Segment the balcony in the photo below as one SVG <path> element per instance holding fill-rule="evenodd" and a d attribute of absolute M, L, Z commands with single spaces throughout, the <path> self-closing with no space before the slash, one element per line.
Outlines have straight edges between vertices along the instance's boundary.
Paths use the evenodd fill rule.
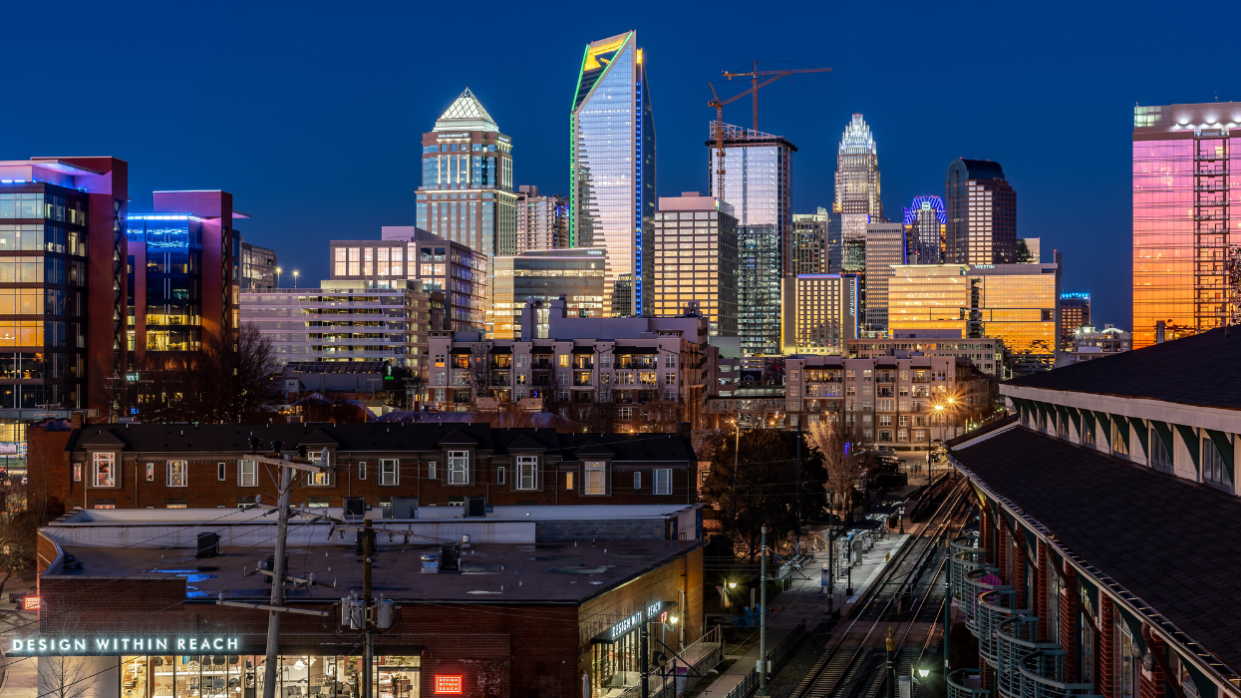
<path fill-rule="evenodd" d="M 951 564 L 951 578 L 954 598 L 963 605 L 965 601 L 965 578 L 968 573 L 981 567 L 985 564 L 986 551 L 979 547 L 979 535 L 975 532 L 956 539 L 950 542 Z"/>
<path fill-rule="evenodd" d="M 990 695 L 990 690 L 982 687 L 982 672 L 978 669 L 959 669 L 949 674 L 947 681 L 947 698 L 983 698 Z"/>
<path fill-rule="evenodd" d="M 1001 624 L 1012 618 L 1030 613 L 1027 609 L 1016 608 L 1018 601 L 1018 591 L 1010 586 L 996 586 L 981 594 L 977 603 L 977 621 L 979 648 L 979 655 L 994 668 L 998 667 L 1000 656 L 1000 645 L 999 632 Z"/>
<path fill-rule="evenodd" d="M 983 565 L 965 574 L 960 594 L 958 598 L 965 613 L 965 625 L 977 638 L 979 634 L 978 618 L 979 608 L 979 599 L 982 594 L 994 588 L 992 584 L 985 584 L 981 580 L 984 576 L 993 575 L 998 572 L 998 568 L 987 565 Z"/>
<path fill-rule="evenodd" d="M 1039 619 L 1033 616 L 1023 615 L 1001 622 L 997 631 L 998 651 L 996 682 L 997 693 L 1004 698 L 1022 698 L 1023 683 L 1020 671 L 1022 659 L 1033 652 L 1045 650 L 1060 650 L 1057 642 L 1039 642 Z"/>
<path fill-rule="evenodd" d="M 1068 696 L 1085 696 L 1094 694 L 1094 686 L 1089 683 L 1066 683 L 1066 665 L 1068 658 L 1064 650 L 1039 650 L 1026 655 L 1021 659 L 1019 668 L 1022 685 L 1021 698 L 1064 698 Z"/>
<path fill-rule="evenodd" d="M 572 385 L 576 387 L 591 386 L 592 384 L 592 376 L 588 372 L 583 374 L 577 374 L 574 376 Z"/>

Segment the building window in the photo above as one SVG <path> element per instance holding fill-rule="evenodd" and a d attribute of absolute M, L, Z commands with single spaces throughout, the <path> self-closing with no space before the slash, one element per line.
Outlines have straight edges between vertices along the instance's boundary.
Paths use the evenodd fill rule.
<path fill-rule="evenodd" d="M 1083 445 L 1095 447 L 1096 441 L 1095 436 L 1096 428 L 1093 420 L 1089 417 L 1083 415 L 1082 422 L 1082 426 L 1081 441 Z"/>
<path fill-rule="evenodd" d="M 518 490 L 534 490 L 537 486 L 537 456 L 517 456 L 518 479 L 516 484 Z"/>
<path fill-rule="evenodd" d="M 257 462 L 250 460 L 242 460 L 238 462 L 238 485 L 242 487 L 253 487 L 257 486 Z"/>
<path fill-rule="evenodd" d="M 1113 426 L 1111 445 L 1113 455 L 1119 457 L 1127 459 L 1129 454 L 1128 443 L 1128 424 L 1115 423 Z"/>
<path fill-rule="evenodd" d="M 629 421 L 632 417 L 632 408 L 627 406 L 622 406 L 617 408 L 618 415 L 618 419 L 624 421 Z"/>
<path fill-rule="evenodd" d="M 606 491 L 605 479 L 606 465 L 605 461 L 587 461 L 585 464 L 585 472 L 584 489 L 583 494 L 588 495 L 604 495 Z"/>
<path fill-rule="evenodd" d="M 382 486 L 395 486 L 399 484 L 399 470 L 398 465 L 399 461 L 395 459 L 384 459 L 379 461 L 379 484 Z M 433 462 L 431 468 L 435 468 Z"/>
<path fill-rule="evenodd" d="M 469 483 L 469 455 L 467 451 L 449 451 L 447 456 L 448 470 L 448 484 L 458 485 L 464 485 Z"/>
<path fill-rule="evenodd" d="M 169 487 L 188 487 L 188 465 L 187 461 L 166 461 L 166 485 Z"/>
<path fill-rule="evenodd" d="M 188 499 L 184 498 L 170 498 L 165 500 L 165 506 L 169 509 L 184 509 L 188 508 Z"/>
<path fill-rule="evenodd" d="M 359 480 L 363 481 L 367 479 L 367 465 L 365 461 L 361 461 L 358 465 Z"/>
<path fill-rule="evenodd" d="M 1173 472 L 1173 460 L 1166 449 L 1163 441 L 1160 435 L 1156 429 L 1151 429 L 1149 442 L 1150 446 L 1150 464 L 1154 469 L 1166 472 Z"/>
<path fill-rule="evenodd" d="M 566 472 L 566 490 L 574 490 L 573 474 L 572 472 Z"/>
<path fill-rule="evenodd" d="M 95 453 L 93 456 L 93 470 L 92 487 L 114 487 L 116 483 L 116 478 L 115 453 Z"/>
<path fill-rule="evenodd" d="M 654 495 L 668 495 L 672 494 L 672 469 L 654 469 Z"/>
<path fill-rule="evenodd" d="M 146 463 L 145 468 L 146 481 L 151 482 L 155 480 L 155 463 Z"/>
<path fill-rule="evenodd" d="M 433 480 L 437 478 L 436 472 L 437 468 L 436 467 L 437 463 L 433 459 L 432 461 L 428 461 L 428 478 Z"/>
<path fill-rule="evenodd" d="M 567 368 L 570 364 L 570 356 L 566 354 L 562 354 L 558 356 L 558 363 L 559 367 L 563 367 Z"/>
<path fill-rule="evenodd" d="M 226 478 L 226 464 L 223 462 L 217 462 L 217 481 L 224 481 Z"/>
<path fill-rule="evenodd" d="M 1232 486 L 1231 478 L 1226 470 L 1223 458 L 1213 439 L 1209 437 L 1202 440 L 1202 465 L 1203 481 L 1230 490 Z"/>
<path fill-rule="evenodd" d="M 82 482 L 82 463 L 73 463 L 73 473 L 72 477 L 74 482 Z"/>
<path fill-rule="evenodd" d="M 636 471 L 634 474 L 634 490 L 640 490 L 642 486 L 642 475 L 640 471 Z"/>
<path fill-rule="evenodd" d="M 666 354 L 665 357 L 665 368 L 675 368 L 677 365 L 677 354 Z"/>
<path fill-rule="evenodd" d="M 1116 698 L 1137 698 L 1138 675 L 1137 670 L 1138 664 L 1134 657 L 1135 644 L 1132 634 L 1124 620 L 1118 617 L 1114 629 L 1116 639 L 1115 646 L 1117 654 L 1115 664 L 1119 669 L 1116 684 Z"/>
<path fill-rule="evenodd" d="M 1055 421 L 1056 433 L 1058 437 L 1066 440 L 1069 438 L 1069 434 L 1067 420 L 1065 418 L 1058 416 Z"/>
<path fill-rule="evenodd" d="M 505 485 L 505 469 L 502 465 L 497 468 L 497 485 Z"/>
<path fill-rule="evenodd" d="M 666 373 L 665 376 L 665 385 L 672 386 L 676 385 L 676 373 Z"/>

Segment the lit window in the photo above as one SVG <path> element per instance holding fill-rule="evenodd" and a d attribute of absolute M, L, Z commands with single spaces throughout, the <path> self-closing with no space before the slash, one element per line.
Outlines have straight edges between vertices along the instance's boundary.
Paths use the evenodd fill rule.
<path fill-rule="evenodd" d="M 153 482 L 155 478 L 155 463 L 146 463 L 145 467 L 146 481 Z"/>
<path fill-rule="evenodd" d="M 367 480 L 367 463 L 363 461 L 359 463 L 358 468 L 359 476 L 359 480 Z"/>
<path fill-rule="evenodd" d="M 116 483 L 116 478 L 115 453 L 95 453 L 93 456 L 93 470 L 92 487 L 114 487 Z"/>
<path fill-rule="evenodd" d="M 257 462 L 250 460 L 242 460 L 238 462 L 238 485 L 242 487 L 253 487 L 257 486 Z"/>
<path fill-rule="evenodd" d="M 469 457 L 467 451 L 449 451 L 447 460 L 448 464 L 448 484 L 459 485 L 469 484 Z"/>
<path fill-rule="evenodd" d="M 518 473 L 517 490 L 534 490 L 537 486 L 537 456 L 517 456 L 517 463 Z"/>
<path fill-rule="evenodd" d="M 169 487 L 188 487 L 188 465 L 187 461 L 166 461 L 166 485 Z"/>
<path fill-rule="evenodd" d="M 672 492 L 672 469 L 654 469 L 654 494 L 659 495 L 670 495 Z"/>
<path fill-rule="evenodd" d="M 587 461 L 585 464 L 585 477 L 583 494 L 590 495 L 604 495 L 606 490 L 605 479 L 606 463 L 603 461 Z"/>

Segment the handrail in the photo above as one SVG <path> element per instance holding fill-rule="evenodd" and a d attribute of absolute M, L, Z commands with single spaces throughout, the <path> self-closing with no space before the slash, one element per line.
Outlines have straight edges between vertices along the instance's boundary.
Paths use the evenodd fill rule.
<path fill-rule="evenodd" d="M 1028 614 L 1028 609 L 1015 609 L 1017 590 L 1010 586 L 996 586 L 981 594 L 977 602 L 978 614 L 976 623 L 978 630 L 979 654 L 991 667 L 996 667 L 998 662 L 998 630 L 1001 623 L 1011 617 Z"/>
<path fill-rule="evenodd" d="M 973 698 L 990 695 L 990 690 L 982 686 L 982 670 L 970 668 L 962 668 L 951 672 L 947 678 L 947 698 Z"/>
<path fill-rule="evenodd" d="M 1063 650 L 1040 650 L 1028 654 L 1023 657 L 1018 668 L 1022 678 L 1022 698 L 1064 698 L 1068 696 L 1083 696 L 1093 694 L 1094 686 L 1089 683 L 1070 683 L 1065 681 L 1067 653 Z"/>
<path fill-rule="evenodd" d="M 957 598 L 960 602 L 965 614 L 965 625 L 976 637 L 978 634 L 978 602 L 981 595 L 994 587 L 989 584 L 981 583 L 980 578 L 988 574 L 998 572 L 998 568 L 984 564 L 977 568 L 969 571 L 964 576 L 960 594 Z"/>
<path fill-rule="evenodd" d="M 1019 698 L 1022 690 L 1022 679 L 1019 669 L 1021 660 L 1033 651 L 1061 649 L 1057 642 L 1039 642 L 1039 618 L 1031 615 L 1020 615 L 1001 622 L 996 631 L 998 649 L 996 686 L 998 694 L 1005 698 Z"/>

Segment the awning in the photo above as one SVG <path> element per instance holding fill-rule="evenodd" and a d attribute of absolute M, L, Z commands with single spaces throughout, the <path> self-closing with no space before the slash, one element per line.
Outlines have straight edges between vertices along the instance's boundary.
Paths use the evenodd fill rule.
<path fill-rule="evenodd" d="M 468 355 L 473 353 L 470 348 L 461 347 L 457 347 L 450 350 L 450 355 Z"/>
<path fill-rule="evenodd" d="M 532 349 L 532 354 L 554 354 L 554 349 L 552 346 L 534 345 Z"/>
<path fill-rule="evenodd" d="M 493 346 L 490 351 L 491 354 L 512 354 L 512 350 L 511 346 Z"/>
<path fill-rule="evenodd" d="M 614 355 L 657 355 L 660 350 L 656 347 L 640 347 L 616 346 L 613 350 Z"/>
<path fill-rule="evenodd" d="M 576 355 L 577 354 L 594 354 L 595 350 L 593 346 L 575 346 L 571 353 Z"/>

